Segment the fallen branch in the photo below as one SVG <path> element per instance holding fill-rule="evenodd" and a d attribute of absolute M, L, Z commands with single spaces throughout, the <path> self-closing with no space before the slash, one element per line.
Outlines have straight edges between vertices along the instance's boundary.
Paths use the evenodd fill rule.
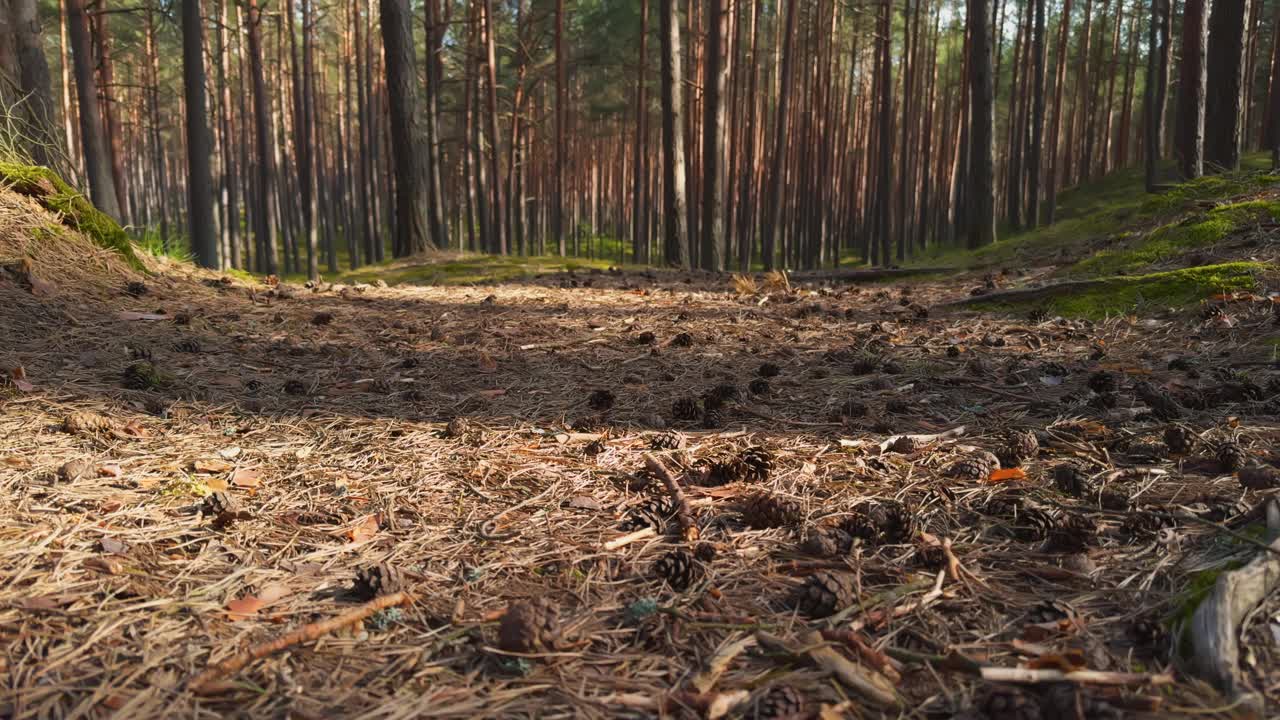
<path fill-rule="evenodd" d="M 899 699 L 891 682 L 877 671 L 863 667 L 849 660 L 829 646 L 819 631 L 808 631 L 798 644 L 764 631 L 757 631 L 756 636 L 757 643 L 769 650 L 808 660 L 820 668 L 832 673 L 842 684 L 857 692 L 865 699 L 881 707 L 893 707 L 899 705 Z"/>
<path fill-rule="evenodd" d="M 197 694 L 202 694 L 217 690 L 217 681 L 226 676 L 236 673 L 252 662 L 293 646 L 314 641 L 325 635 L 345 627 L 361 622 L 381 610 L 404 604 L 411 598 L 406 592 L 397 592 L 376 598 L 354 609 L 333 618 L 308 624 L 275 640 L 253 646 L 206 669 L 189 682 L 188 689 Z"/>
<path fill-rule="evenodd" d="M 666 467 L 656 457 L 649 453 L 644 453 L 643 459 L 647 468 L 660 478 L 676 507 L 676 519 L 680 529 L 682 538 L 690 542 L 697 540 L 698 532 L 693 522 L 689 502 L 678 481 Z"/>
<path fill-rule="evenodd" d="M 842 643 L 857 653 L 861 661 L 884 675 L 887 679 L 896 684 L 901 681 L 901 675 L 894 660 L 882 652 L 874 648 L 861 633 L 847 630 L 826 629 L 821 631 L 822 637 L 831 642 Z"/>
<path fill-rule="evenodd" d="M 1239 626 L 1246 616 L 1280 584 L 1280 558 L 1275 553 L 1280 552 L 1280 538 L 1267 547 L 1271 552 L 1260 556 L 1244 567 L 1220 575 L 1211 593 L 1199 606 L 1192 618 L 1191 635 L 1194 647 L 1193 664 L 1196 672 L 1214 685 L 1231 699 L 1261 710 L 1262 700 L 1246 691 L 1241 681 L 1238 658 L 1239 652 Z"/>
<path fill-rule="evenodd" d="M 1168 673 L 1160 674 L 1129 673 L 1082 670 L 1068 672 L 1052 669 L 1041 669 L 994 667 L 981 667 L 981 676 L 985 681 L 1024 684 L 1035 684 L 1057 682 L 1068 682 L 1118 686 L 1128 686 L 1165 685 L 1174 683 L 1174 677 Z"/>
<path fill-rule="evenodd" d="M 603 545 L 603 549 L 607 551 L 615 550 L 637 541 L 653 537 L 657 534 L 653 527 L 646 527 L 641 529 L 616 538 L 607 542 Z"/>

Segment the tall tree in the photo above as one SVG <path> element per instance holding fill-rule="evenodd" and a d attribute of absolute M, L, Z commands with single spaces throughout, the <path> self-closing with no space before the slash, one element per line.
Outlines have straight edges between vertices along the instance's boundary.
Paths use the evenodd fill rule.
<path fill-rule="evenodd" d="M 556 0 L 555 21 L 555 72 L 556 76 L 555 125 L 555 171 L 554 194 L 552 202 L 553 222 L 553 233 L 557 240 L 560 257 L 566 256 L 566 247 L 563 216 L 565 183 L 564 181 L 567 146 L 566 114 L 567 110 L 567 69 L 564 38 L 564 0 Z"/>
<path fill-rule="evenodd" d="M 1030 228 L 1036 228 L 1040 218 L 1040 192 L 1041 184 L 1045 112 L 1046 44 L 1046 33 L 1045 0 L 1032 0 L 1034 7 L 1034 20 L 1032 40 L 1032 62 L 1033 84 L 1032 115 L 1030 139 L 1027 164 L 1028 202 L 1027 222 Z"/>
<path fill-rule="evenodd" d="M 633 209 L 632 242 L 634 257 L 638 263 L 648 263 L 648 245 L 646 196 L 647 178 L 644 171 L 646 155 L 648 109 L 646 103 L 646 75 L 647 59 L 646 46 L 648 27 L 648 0 L 640 0 L 640 28 L 638 42 L 638 65 L 635 95 L 635 136 L 632 161 L 632 205 Z"/>
<path fill-rule="evenodd" d="M 219 268 L 218 243 L 214 231 L 212 171 L 210 162 L 211 140 L 207 117 L 203 22 L 199 0 L 183 0 L 181 8 L 184 89 L 186 113 L 186 132 L 188 156 L 188 226 L 192 249 L 198 263 L 205 268 Z"/>
<path fill-rule="evenodd" d="M 675 0 L 660 0 L 661 72 L 663 143 L 664 228 L 667 260 L 685 268 L 690 266 L 689 240 L 685 220 L 687 209 L 684 146 L 681 133 L 684 124 L 683 91 L 678 9 Z M 563 236 L 560 234 L 560 252 L 564 254 Z"/>
<path fill-rule="evenodd" d="M 118 220 L 122 218 L 112 173 L 98 100 L 98 95 L 87 19 L 83 0 L 67 0 L 69 33 L 72 47 L 80 123 L 80 133 L 91 198 L 101 211 Z"/>
<path fill-rule="evenodd" d="M 781 67 L 778 77 L 778 98 L 775 113 L 773 147 L 768 179 L 769 187 L 765 195 L 766 204 L 761 236 L 761 251 L 764 270 L 773 270 L 776 258 L 776 234 L 783 207 L 782 186 L 786 169 L 787 125 L 789 99 L 791 94 L 790 86 L 796 6 L 796 0 L 785 0 L 785 11 L 781 31 Z"/>
<path fill-rule="evenodd" d="M 128 178 L 125 168 L 123 144 L 124 136 L 116 95 L 117 90 L 112 49 L 112 38 L 108 23 L 110 14 L 107 10 L 105 0 L 95 0 L 93 6 L 95 11 L 91 16 L 99 82 L 97 88 L 101 102 L 100 107 L 105 126 L 106 138 L 112 176 L 122 221 L 129 222 L 132 216 L 129 199 Z"/>
<path fill-rule="evenodd" d="M 969 77 L 971 88 L 969 174 L 966 195 L 969 207 L 968 244 L 972 249 L 993 243 L 996 237 L 994 165 L 994 92 L 990 0 L 970 0 L 967 5 L 970 38 Z"/>
<path fill-rule="evenodd" d="M 253 214 L 255 234 L 261 269 L 270 274 L 278 273 L 278 251 L 273 233 L 275 210 L 274 192 L 272 183 L 274 172 L 269 104 L 264 71 L 261 37 L 261 11 L 257 0 L 248 0 L 248 14 L 246 26 L 253 97 L 257 176 L 254 190 L 255 204 Z"/>
<path fill-rule="evenodd" d="M 491 251 L 506 255 L 508 250 L 507 237 L 504 231 L 505 218 L 504 185 L 501 178 L 499 139 L 497 128 L 497 65 L 495 47 L 496 28 L 493 18 L 493 7 L 492 0 L 482 0 L 483 28 L 485 42 L 486 64 L 487 111 L 485 115 L 488 136 L 491 185 L 493 189 L 492 220 L 490 224 L 494 235 Z"/>
<path fill-rule="evenodd" d="M 1170 41 L 1172 23 L 1171 0 L 1151 0 L 1151 16 L 1148 35 L 1148 56 L 1144 94 L 1145 130 L 1144 154 L 1145 158 L 1145 182 L 1148 193 L 1157 189 L 1157 175 L 1164 133 L 1165 110 L 1168 84 Z"/>
<path fill-rule="evenodd" d="M 701 221 L 702 241 L 701 261 L 704 269 L 718 272 L 724 269 L 723 206 L 725 133 L 725 104 L 724 99 L 727 77 L 726 42 L 730 0 L 709 0 L 709 31 L 707 37 L 704 86 L 703 141 L 702 217 Z"/>
<path fill-rule="evenodd" d="M 1205 45 L 1207 29 L 1205 7 L 1206 0 L 1187 0 L 1184 4 L 1178 100 L 1177 145 L 1181 172 L 1186 179 L 1198 178 L 1203 174 L 1204 152 L 1206 80 Z"/>
<path fill-rule="evenodd" d="M 1268 93 L 1266 119 L 1264 130 L 1265 144 L 1271 153 L 1271 166 L 1273 172 L 1280 170 L 1280 5 L 1277 5 L 1275 20 L 1275 38 L 1273 42 L 1269 92 Z"/>
<path fill-rule="evenodd" d="M 391 148 L 395 177 L 395 215 L 393 253 L 399 257 L 420 253 L 433 247 L 429 234 L 427 215 L 427 171 L 424 154 L 420 150 L 420 118 L 417 105 L 417 75 L 412 30 L 412 17 L 407 0 L 380 0 L 381 26 L 386 59 L 385 66 L 387 90 L 390 109 Z"/>
<path fill-rule="evenodd" d="M 1045 198 L 1046 210 L 1043 220 L 1044 224 L 1053 224 L 1056 213 L 1056 196 L 1063 153 L 1060 146 L 1060 134 L 1062 126 L 1063 106 L 1071 10 L 1072 0 L 1064 0 L 1062 9 L 1056 54 L 1053 111 L 1047 143 L 1047 150 L 1049 154 L 1049 166 L 1047 174 Z"/>
<path fill-rule="evenodd" d="M 56 147 L 54 115 L 55 108 L 50 87 L 50 72 L 42 43 L 36 0 L 11 0 L 19 67 L 19 84 L 23 97 L 23 106 L 26 124 L 25 133 L 33 162 L 40 165 L 52 165 Z"/>
<path fill-rule="evenodd" d="M 1205 126 L 1212 129 L 1205 139 L 1204 156 L 1206 163 L 1216 171 L 1238 169 L 1240 163 L 1244 106 L 1246 52 L 1246 22 L 1249 17 L 1249 0 L 1214 0 L 1208 24 L 1207 69 L 1207 96 L 1205 100 Z"/>

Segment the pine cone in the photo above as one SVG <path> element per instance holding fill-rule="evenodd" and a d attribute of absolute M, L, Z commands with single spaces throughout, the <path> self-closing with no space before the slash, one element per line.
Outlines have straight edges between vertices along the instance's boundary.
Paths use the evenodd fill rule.
<path fill-rule="evenodd" d="M 713 407 L 707 407 L 702 414 L 701 427 L 708 430 L 720 429 L 724 427 L 725 423 L 724 415 L 720 409 Z"/>
<path fill-rule="evenodd" d="M 986 480 L 999 465 L 999 460 L 989 453 L 981 451 L 972 455 L 967 456 L 952 463 L 946 470 L 946 476 L 956 478 L 975 480 Z"/>
<path fill-rule="evenodd" d="M 704 394 L 703 401 L 705 407 L 721 407 L 727 402 L 737 400 L 740 396 L 740 391 L 737 386 L 730 384 L 721 384 L 709 390 Z"/>
<path fill-rule="evenodd" d="M 183 353 L 201 353 L 201 346 L 197 339 L 192 338 L 188 338 L 174 344 L 172 349 L 176 352 Z"/>
<path fill-rule="evenodd" d="M 305 383 L 298 379 L 290 379 L 283 384 L 283 389 L 286 394 L 298 396 L 308 395 L 308 388 Z"/>
<path fill-rule="evenodd" d="M 853 537 L 858 537 L 871 544 L 896 544 L 904 542 L 912 536 L 914 529 L 914 518 L 909 510 L 900 502 L 892 500 L 872 502 L 862 506 L 841 522 L 841 529 Z"/>
<path fill-rule="evenodd" d="M 762 378 L 770 378 L 779 376 L 781 374 L 781 370 L 779 366 L 770 362 L 765 362 L 757 369 L 757 375 Z"/>
<path fill-rule="evenodd" d="M 643 331 L 637 335 L 634 339 L 635 344 L 640 345 L 652 345 L 656 343 L 657 339 L 655 333 L 648 331 Z"/>
<path fill-rule="evenodd" d="M 1036 456 L 1039 449 L 1039 443 L 1035 433 L 1028 431 L 1015 431 L 1008 434 L 997 453 L 1001 467 L 1012 468 L 1020 466 L 1023 462 Z"/>
<path fill-rule="evenodd" d="M 1064 513 L 1050 532 L 1047 539 L 1050 549 L 1058 552 L 1071 553 L 1083 552 L 1089 547 L 1096 544 L 1097 527 L 1094 521 L 1087 516 L 1074 513 Z"/>
<path fill-rule="evenodd" d="M 448 421 L 443 431 L 444 438 L 459 439 L 468 436 L 472 430 L 471 425 L 467 419 L 462 417 L 456 417 Z"/>
<path fill-rule="evenodd" d="M 851 374 L 856 375 L 865 375 L 873 373 L 881 366 L 881 358 L 871 353 L 863 352 L 854 357 L 849 368 Z"/>
<path fill-rule="evenodd" d="M 1137 537 L 1147 537 L 1153 535 L 1166 528 L 1172 528 L 1177 526 L 1176 518 L 1167 512 L 1143 510 L 1130 511 L 1121 525 L 1121 532 L 1126 535 Z"/>
<path fill-rule="evenodd" d="M 665 431 L 652 437 L 650 441 L 650 448 L 654 450 L 673 450 L 682 449 L 686 443 L 686 439 L 681 433 L 674 431 Z"/>
<path fill-rule="evenodd" d="M 652 568 L 652 574 L 665 581 L 676 591 L 684 591 L 692 584 L 698 574 L 699 568 L 690 554 L 684 550 L 676 549 L 665 554 L 656 561 Z"/>
<path fill-rule="evenodd" d="M 363 599 L 370 600 L 376 597 L 397 592 L 403 588 L 403 579 L 400 572 L 394 567 L 386 563 L 381 563 L 362 567 L 356 570 L 353 592 Z"/>
<path fill-rule="evenodd" d="M 66 432 L 73 434 L 92 434 L 109 431 L 115 428 L 115 423 L 105 416 L 92 412 L 80 411 L 68 414 L 63 419 L 61 427 Z"/>
<path fill-rule="evenodd" d="M 685 348 L 690 347 L 694 345 L 694 338 L 689 332 L 681 332 L 674 336 L 670 342 L 670 346 Z"/>
<path fill-rule="evenodd" d="M 1064 462 L 1055 466 L 1053 476 L 1055 486 L 1064 493 L 1076 497 L 1080 497 L 1089 491 L 1089 483 L 1086 473 L 1080 465 L 1072 462 Z"/>
<path fill-rule="evenodd" d="M 316 312 L 311 319 L 311 324 L 318 326 L 322 326 L 331 324 L 334 318 L 332 314 L 327 312 Z"/>
<path fill-rule="evenodd" d="M 1042 720 L 1040 703 L 1034 696 L 1017 688 L 1001 686 L 993 686 L 987 689 L 977 701 L 977 706 L 986 720 Z"/>
<path fill-rule="evenodd" d="M 861 401 L 854 399 L 850 399 L 843 402 L 839 408 L 832 415 L 832 419 L 836 421 L 841 421 L 845 419 L 865 417 L 868 412 L 868 408 L 866 404 Z"/>
<path fill-rule="evenodd" d="M 137 390 L 149 390 L 163 388 L 172 383 L 172 378 L 159 370 L 152 363 L 145 361 L 141 361 L 130 364 L 123 372 L 123 383 L 126 388 Z"/>
<path fill-rule="evenodd" d="M 522 653 L 543 653 L 555 651 L 560 643 L 560 628 L 557 610 L 551 602 L 544 597 L 529 601 L 520 601 L 510 604 L 500 623 L 499 632 L 499 648 L 507 652 Z"/>
<path fill-rule="evenodd" d="M 775 685 L 757 699 L 750 717 L 754 720 L 799 720 L 806 716 L 804 697 L 793 687 L 786 685 Z"/>
<path fill-rule="evenodd" d="M 1143 403 L 1149 407 L 1153 416 L 1163 420 L 1174 420 L 1181 416 L 1182 410 L 1176 401 L 1165 391 L 1146 381 L 1141 381 L 1134 385 L 1134 393 Z"/>
<path fill-rule="evenodd" d="M 770 394 L 772 388 L 768 380 L 761 378 L 756 378 L 750 381 L 748 388 L 751 395 L 756 396 L 761 396 Z"/>
<path fill-rule="evenodd" d="M 756 482 L 763 482 L 768 479 L 774 467 L 774 456 L 767 448 L 760 446 L 752 446 L 744 450 L 739 461 L 746 466 L 745 479 Z"/>
<path fill-rule="evenodd" d="M 1224 472 L 1235 472 L 1247 466 L 1249 457 L 1245 450 L 1238 444 L 1232 441 L 1226 441 L 1218 447 L 1216 455 L 1218 461 Z"/>
<path fill-rule="evenodd" d="M 1116 375 L 1110 372 L 1104 371 L 1100 371 L 1091 374 L 1087 382 L 1087 386 L 1094 392 L 1100 394 L 1110 394 L 1116 392 L 1119 384 Z"/>
<path fill-rule="evenodd" d="M 1095 697 L 1088 688 L 1068 682 L 1059 682 L 1042 689 L 1040 701 L 1041 717 L 1045 720 L 1119 720 L 1123 714 L 1100 699 Z"/>
<path fill-rule="evenodd" d="M 692 397 L 682 397 L 673 402 L 671 413 L 675 419 L 683 421 L 692 421 L 698 419 L 701 411 L 697 399 Z"/>
<path fill-rule="evenodd" d="M 801 508 L 798 502 L 766 491 L 758 493 L 748 498 L 742 510 L 743 521 L 750 527 L 760 529 L 782 527 L 797 524 L 802 518 Z"/>
<path fill-rule="evenodd" d="M 1168 458 L 1170 449 L 1168 445 L 1161 441 L 1145 441 L 1131 444 L 1128 449 L 1127 454 L 1132 457 L 1137 459 L 1149 461 L 1160 461 Z"/>
<path fill-rule="evenodd" d="M 1168 640 L 1168 634 L 1157 617 L 1141 617 L 1134 620 L 1129 629 L 1129 634 L 1137 647 L 1148 651 L 1163 650 Z"/>
<path fill-rule="evenodd" d="M 819 571 L 810 576 L 797 591 L 794 600 L 794 605 L 801 613 L 815 619 L 828 617 L 851 605 L 855 599 L 855 590 L 852 576 L 845 573 L 838 573 L 826 571 Z"/>
<path fill-rule="evenodd" d="M 236 512 L 238 508 L 236 501 L 228 493 L 221 491 L 217 491 L 205 497 L 202 502 L 200 508 L 200 513 L 206 517 L 215 518 Z"/>
<path fill-rule="evenodd" d="M 839 527 L 817 526 L 807 532 L 800 546 L 801 552 L 816 557 L 838 557 L 848 554 L 852 547 L 854 539 L 845 531 Z"/>
<path fill-rule="evenodd" d="M 125 293 L 131 297 L 138 298 L 147 295 L 149 292 L 149 288 L 145 283 L 138 281 L 129 281 L 125 287 Z"/>
<path fill-rule="evenodd" d="M 599 411 L 605 411 L 610 409 L 615 405 L 616 398 L 615 394 L 611 391 L 607 389 L 596 389 L 590 395 L 588 399 L 588 406 L 593 409 Z"/>
<path fill-rule="evenodd" d="M 661 533 L 667 522 L 676 514 L 676 507 L 674 501 L 668 495 L 657 495 L 648 498 L 630 508 L 619 527 L 623 532 L 630 532 L 650 527 Z"/>
<path fill-rule="evenodd" d="M 731 455 L 701 462 L 702 485 L 714 487 L 740 481 L 746 478 L 749 472 L 749 467 L 737 456 Z"/>
<path fill-rule="evenodd" d="M 1173 453 L 1185 454 L 1190 452 L 1198 440 L 1197 435 L 1189 427 L 1179 424 L 1171 424 L 1165 427 L 1163 434 L 1164 442 Z"/>

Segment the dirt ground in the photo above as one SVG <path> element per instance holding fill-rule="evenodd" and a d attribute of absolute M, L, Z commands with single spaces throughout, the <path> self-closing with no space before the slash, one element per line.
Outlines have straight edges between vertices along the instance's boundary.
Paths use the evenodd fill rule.
<path fill-rule="evenodd" d="M 298 287 L 223 281 L 169 265 L 146 279 L 112 265 L 97 284 L 0 274 L 0 356 L 9 372 L 0 408 L 0 717 L 930 717 L 1230 717 L 1234 708 L 1188 672 L 1186 621 L 1219 572 L 1255 558 L 1264 532 L 1255 509 L 1276 490 L 1245 490 L 1233 464 L 1273 466 L 1280 377 L 1271 371 L 1272 303 L 1254 298 L 1220 299 L 1201 309 L 1100 322 L 948 312 L 943 306 L 985 284 L 981 277 L 871 284 L 751 282 L 667 273 L 577 274 L 478 288 Z M 1280 695 L 1280 599 L 1273 597 L 1247 620 L 1243 682 L 1273 703 Z M 302 627 L 308 637 L 235 668 L 217 664 Z M 688 514 L 671 512 L 661 474 L 644 468 L 647 452 L 681 484 Z M 364 608 L 337 628 L 313 625 Z"/>

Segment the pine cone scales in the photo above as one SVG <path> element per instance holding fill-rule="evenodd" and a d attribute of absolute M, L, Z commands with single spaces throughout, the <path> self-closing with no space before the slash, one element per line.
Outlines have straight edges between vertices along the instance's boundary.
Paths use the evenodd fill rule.
<path fill-rule="evenodd" d="M 757 482 L 763 482 L 767 480 L 774 467 L 774 456 L 768 449 L 758 446 L 753 446 L 746 449 L 742 454 L 740 460 L 745 466 L 745 473 L 746 479 Z"/>
<path fill-rule="evenodd" d="M 1084 515 L 1068 513 L 1063 515 L 1049 533 L 1048 543 L 1053 550 L 1060 552 L 1075 553 L 1084 551 L 1090 546 L 1096 543 L 1097 526 L 1092 519 Z"/>
<path fill-rule="evenodd" d="M 666 431 L 653 437 L 650 442 L 650 447 L 655 450 L 674 450 L 683 448 L 685 444 L 685 438 L 681 433 L 673 431 Z"/>
<path fill-rule="evenodd" d="M 914 531 L 915 520 L 911 512 L 901 502 L 891 500 L 870 503 L 858 509 L 841 523 L 840 529 L 851 536 L 856 537 L 873 544 L 896 544 L 904 542 L 910 538 Z"/>
<path fill-rule="evenodd" d="M 1226 472 L 1236 472 L 1248 464 L 1248 453 L 1236 442 L 1228 441 L 1221 444 L 1216 452 L 1217 459 L 1222 468 Z"/>
<path fill-rule="evenodd" d="M 403 579 L 399 571 L 394 567 L 386 563 L 362 567 L 357 570 L 353 590 L 357 595 L 367 600 L 386 594 L 397 592 L 403 588 Z"/>
<path fill-rule="evenodd" d="M 1027 431 L 1015 431 L 1006 436 L 1002 445 L 997 454 L 1000 463 L 1003 467 L 1012 468 L 1020 466 L 1024 461 L 1034 458 L 1039 450 L 1039 443 L 1035 433 Z"/>
<path fill-rule="evenodd" d="M 991 720 L 1042 720 L 1040 704 L 1035 697 L 1025 692 L 1012 688 L 997 686 L 989 689 L 978 702 L 978 706 L 984 718 Z"/>
<path fill-rule="evenodd" d="M 803 614 L 815 619 L 828 617 L 851 605 L 855 598 L 855 590 L 852 578 L 849 574 L 820 571 L 809 577 L 797 591 L 795 598 L 795 607 Z"/>
<path fill-rule="evenodd" d="M 1134 386 L 1134 394 L 1151 409 L 1152 415 L 1163 420 L 1174 420 L 1181 416 L 1182 412 L 1180 406 L 1168 393 L 1146 381 L 1141 381 Z"/>
<path fill-rule="evenodd" d="M 847 554 L 853 546 L 853 537 L 843 529 L 834 527 L 818 526 L 810 530 L 805 536 L 799 549 L 806 554 L 817 557 L 836 557 Z"/>
<path fill-rule="evenodd" d="M 760 529 L 782 527 L 798 523 L 801 518 L 801 508 L 798 502 L 769 492 L 762 492 L 749 497 L 742 510 L 743 521 L 750 527 Z"/>
<path fill-rule="evenodd" d="M 697 577 L 699 569 L 692 556 L 686 551 L 678 549 L 667 553 L 658 559 L 653 566 L 653 575 L 665 581 L 674 589 L 678 591 L 687 590 Z"/>
<path fill-rule="evenodd" d="M 759 698 L 750 717 L 754 720 L 798 720 L 805 716 L 805 704 L 804 697 L 791 686 L 779 685 L 770 689 Z"/>
<path fill-rule="evenodd" d="M 669 520 L 675 515 L 676 509 L 674 501 L 668 495 L 661 495 L 648 498 L 629 509 L 620 526 L 620 530 L 627 532 L 639 530 L 649 526 L 661 532 Z"/>
<path fill-rule="evenodd" d="M 974 480 L 984 480 L 990 476 L 991 472 L 998 468 L 999 462 L 994 456 L 986 452 L 981 452 L 956 460 L 947 468 L 946 473 L 950 477 Z"/>
<path fill-rule="evenodd" d="M 1086 473 L 1077 463 L 1066 462 L 1055 466 L 1053 476 L 1055 486 L 1064 493 L 1077 498 L 1089 491 L 1089 483 Z"/>
<path fill-rule="evenodd" d="M 1171 424 L 1166 427 L 1163 432 L 1164 442 L 1173 453 L 1186 454 L 1192 450 L 1199 437 L 1189 428 L 1183 425 Z"/>
<path fill-rule="evenodd" d="M 683 421 L 692 421 L 698 419 L 701 411 L 697 399 L 692 397 L 682 397 L 673 402 L 671 414 L 675 419 Z"/>
<path fill-rule="evenodd" d="M 507 652 L 522 653 L 543 653 L 555 651 L 559 645 L 561 629 L 556 609 L 545 597 L 530 601 L 519 601 L 511 604 L 502 618 L 499 628 L 499 648 Z"/>

